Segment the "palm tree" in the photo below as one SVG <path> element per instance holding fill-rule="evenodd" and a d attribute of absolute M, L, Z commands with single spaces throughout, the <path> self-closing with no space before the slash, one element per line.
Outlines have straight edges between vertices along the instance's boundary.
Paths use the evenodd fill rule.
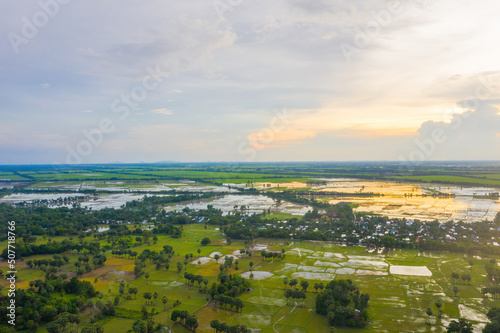
<path fill-rule="evenodd" d="M 435 301 L 435 305 L 438 309 L 439 310 L 438 317 L 439 318 L 441 318 L 442 312 L 443 311 L 439 308 L 441 308 L 443 304 L 441 300 L 439 300 L 439 299 Z"/>
<path fill-rule="evenodd" d="M 430 318 L 431 317 L 433 313 L 431 309 L 432 308 L 428 308 L 426 309 L 426 313 L 428 316 L 428 324 L 431 325 Z"/>
<path fill-rule="evenodd" d="M 286 278 L 287 277 L 283 278 L 283 281 L 285 289 L 286 289 L 286 287 L 288 283 L 288 279 Z"/>
<path fill-rule="evenodd" d="M 166 305 L 168 301 L 168 298 L 165 296 L 162 297 L 162 302 L 164 306 L 164 311 L 166 311 Z"/>

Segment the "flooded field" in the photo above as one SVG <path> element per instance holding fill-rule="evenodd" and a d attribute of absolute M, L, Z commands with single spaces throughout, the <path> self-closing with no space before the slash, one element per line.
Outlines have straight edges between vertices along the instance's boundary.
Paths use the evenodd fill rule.
<path fill-rule="evenodd" d="M 308 206 L 299 205 L 283 201 L 279 203 L 268 197 L 260 195 L 228 195 L 214 200 L 203 200 L 187 204 L 183 204 L 167 207 L 166 210 L 171 211 L 175 210 L 179 211 L 186 207 L 197 210 L 198 209 L 206 209 L 208 205 L 212 205 L 214 208 L 222 210 L 225 214 L 236 211 L 242 211 L 240 206 L 245 206 L 244 211 L 251 214 L 254 213 L 260 213 L 264 210 L 270 209 L 273 212 L 287 213 L 295 215 L 304 215 L 308 210 L 312 210 L 312 207 Z"/>
<path fill-rule="evenodd" d="M 270 208 L 272 212 L 302 215 L 312 208 L 286 202 L 278 203 L 266 196 L 244 195 L 232 195 L 239 188 L 247 188 L 251 186 L 261 191 L 275 191 L 290 190 L 332 193 L 316 197 L 317 200 L 324 200 L 332 204 L 345 203 L 356 205 L 355 211 L 376 213 L 394 218 L 408 218 L 429 221 L 433 220 L 474 222 L 484 220 L 493 220 L 500 209 L 500 198 L 490 194 L 498 193 L 498 189 L 478 186 L 472 187 L 368 180 L 341 178 L 334 179 L 322 178 L 315 184 L 300 182 L 276 183 L 235 184 L 227 183 L 220 186 L 203 184 L 190 180 L 138 181 L 94 181 L 40 182 L 27 188 L 65 191 L 69 193 L 45 194 L 16 194 L 2 198 L 0 202 L 16 203 L 24 201 L 31 202 L 38 200 L 56 200 L 61 197 L 74 197 L 82 195 L 81 191 L 86 190 L 113 192 L 118 193 L 102 194 L 95 200 L 83 200 L 82 206 L 94 209 L 117 208 L 129 201 L 140 199 L 144 193 L 154 193 L 173 190 L 189 192 L 219 192 L 227 195 L 214 200 L 207 200 L 169 207 L 168 210 L 180 210 L 186 206 L 192 209 L 205 209 L 209 203 L 227 214 L 244 206 L 247 213 L 259 213 Z M 353 195 L 338 195 L 334 193 L 344 193 Z M 375 195 L 361 195 L 371 193 Z"/>
<path fill-rule="evenodd" d="M 107 208 L 113 208 L 117 209 L 126 203 L 135 200 L 143 199 L 144 194 L 129 194 L 125 193 L 106 195 L 100 195 L 96 198 L 85 198 L 85 194 L 71 193 L 58 193 L 54 194 L 36 193 L 17 193 L 0 198 L 0 203 L 18 204 L 24 202 L 28 203 L 41 202 L 41 203 L 48 202 L 47 206 L 51 208 L 64 207 L 72 207 L 72 202 L 69 203 L 59 202 L 59 199 L 78 198 L 85 201 L 79 201 L 81 207 L 93 208 L 91 209 L 96 210 Z"/>
<path fill-rule="evenodd" d="M 343 202 L 359 205 L 355 211 L 364 212 L 372 212 L 388 216 L 392 218 L 408 218 L 424 220 L 455 221 L 461 220 L 465 222 L 471 222 L 480 221 L 485 219 L 492 220 L 500 210 L 500 198 L 487 197 L 491 193 L 496 193 L 499 189 L 484 187 L 471 187 L 413 183 L 351 179 L 341 179 L 322 179 L 327 184 L 309 186 L 305 183 L 282 184 L 269 184 L 271 189 L 276 190 L 278 185 L 282 188 L 303 188 L 307 187 L 312 191 L 318 191 L 348 193 L 371 193 L 380 194 L 380 196 L 367 197 L 357 196 L 330 196 L 326 199 L 332 204 Z M 439 193 L 453 195 L 449 197 L 437 197 Z M 259 187 L 263 189 L 268 187 L 264 184 Z"/>
<path fill-rule="evenodd" d="M 182 181 L 145 182 L 115 181 L 99 181 L 69 182 L 64 183 L 56 182 L 44 182 L 35 184 L 27 188 L 38 189 L 77 191 L 93 190 L 97 191 L 120 192 L 157 192 L 177 190 L 177 191 L 196 192 L 225 192 L 227 193 L 236 192 L 236 189 L 225 186 L 220 186 L 200 184 L 190 180 L 186 180 Z"/>

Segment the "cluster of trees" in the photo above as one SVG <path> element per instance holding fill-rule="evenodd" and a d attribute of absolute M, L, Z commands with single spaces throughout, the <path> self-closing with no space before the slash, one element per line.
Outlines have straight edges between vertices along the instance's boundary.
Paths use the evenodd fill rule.
<path fill-rule="evenodd" d="M 215 295 L 214 299 L 215 301 L 215 306 L 217 306 L 217 301 L 219 304 L 220 308 L 232 310 L 235 308 L 235 311 L 238 312 L 242 310 L 244 306 L 244 304 L 242 300 L 236 297 L 227 296 L 223 295 Z"/>
<path fill-rule="evenodd" d="M 447 333 L 457 332 L 458 333 L 473 333 L 473 327 L 471 323 L 464 318 L 460 318 L 457 322 L 457 320 L 452 320 L 447 327 Z"/>
<path fill-rule="evenodd" d="M 285 287 L 285 290 L 288 283 L 292 289 L 296 290 L 296 285 L 298 284 L 298 280 L 297 279 L 293 279 L 289 280 L 287 278 L 283 278 L 283 282 Z M 309 282 L 306 280 L 304 280 L 300 282 L 300 286 L 302 287 L 302 291 L 307 292 L 307 288 L 309 287 Z M 314 287 L 317 290 L 319 287 L 320 289 L 319 284 L 315 284 Z M 323 285 L 321 282 L 321 289 L 323 289 Z"/>
<path fill-rule="evenodd" d="M 497 295 L 500 295 L 500 286 L 496 286 L 492 287 L 488 287 L 482 288 L 481 293 L 486 296 L 488 294 L 492 295 L 493 298 L 497 298 Z"/>
<path fill-rule="evenodd" d="M 130 235 L 132 231 L 124 226 L 119 227 L 112 222 L 125 221 L 137 224 L 145 219 L 156 218 L 158 226 L 152 232 L 156 234 L 165 234 L 180 237 L 181 233 L 180 229 L 172 225 L 177 224 L 185 224 L 194 222 L 184 214 L 168 214 L 163 211 L 162 206 L 167 203 L 186 201 L 210 197 L 217 194 L 209 193 L 203 194 L 184 194 L 168 196 L 146 196 L 142 199 L 129 202 L 119 209 L 91 210 L 76 206 L 72 208 L 62 207 L 54 208 L 42 207 L 17 207 L 4 203 L 0 204 L 0 220 L 9 221 L 16 221 L 16 234 L 19 239 L 23 238 L 27 243 L 36 241 L 35 235 L 62 236 L 73 236 L 84 235 L 88 229 L 92 230 L 103 221 L 111 222 L 109 230 L 98 237 Z M 7 225 L 2 225 L 0 229 L 0 234 L 3 238 L 7 233 Z M 27 250 L 25 255 L 53 253 L 59 253 L 67 250 L 52 252 L 36 252 L 29 254 Z"/>
<path fill-rule="evenodd" d="M 139 320 L 135 321 L 132 327 L 132 331 L 136 333 L 150 333 L 161 330 L 161 326 L 159 323 L 155 328 L 154 322 L 152 318 L 149 318 L 145 321 Z"/>
<path fill-rule="evenodd" d="M 295 301 L 296 300 L 301 300 L 299 299 L 305 300 L 306 298 L 306 292 L 302 290 L 286 289 L 284 293 L 284 295 L 287 300 L 287 306 L 288 304 L 289 298 L 290 298 Z"/>
<path fill-rule="evenodd" d="M 451 275 L 452 279 L 453 279 L 455 284 L 457 284 L 457 283 L 460 278 L 462 279 L 464 284 L 466 280 L 468 285 L 469 284 L 471 280 L 471 275 L 469 274 L 463 274 L 461 275 L 455 272 L 454 271 Z"/>
<path fill-rule="evenodd" d="M 500 283 L 500 269 L 498 265 L 497 264 L 495 259 L 491 259 L 489 263 L 487 264 L 486 264 L 485 268 L 487 275 L 488 278 L 492 281 L 496 283 Z"/>
<path fill-rule="evenodd" d="M 114 256 L 121 257 L 136 258 L 138 254 L 136 251 L 129 250 L 123 249 L 113 249 L 110 253 Z"/>
<path fill-rule="evenodd" d="M 277 258 L 282 260 L 285 257 L 284 252 L 285 254 L 285 250 L 283 247 L 282 252 L 268 252 L 264 250 L 261 251 L 261 256 L 266 259 L 273 259 L 273 260 Z"/>
<path fill-rule="evenodd" d="M 189 312 L 185 311 L 174 310 L 171 315 L 171 320 L 175 322 L 179 319 L 179 323 L 187 329 L 193 331 L 194 333 L 199 325 L 197 316 L 193 314 L 189 314 Z"/>
<path fill-rule="evenodd" d="M 156 265 L 156 270 L 160 270 L 163 266 L 167 271 L 170 267 L 170 260 L 174 254 L 173 247 L 169 245 L 165 245 L 163 250 L 161 252 L 153 251 L 146 249 L 137 257 L 136 263 L 134 269 L 134 274 L 137 277 L 141 275 L 146 267 L 147 267 L 146 262 L 147 261 Z M 177 263 L 180 264 L 182 270 L 182 264 Z M 188 263 L 185 261 L 186 265 Z"/>
<path fill-rule="evenodd" d="M 492 308 L 487 314 L 487 316 L 490 321 L 491 322 L 487 324 L 483 330 L 483 333 L 496 333 L 500 332 L 500 308 Z"/>
<path fill-rule="evenodd" d="M 317 295 L 316 302 L 316 313 L 327 316 L 331 326 L 365 327 L 368 321 L 368 314 L 366 310 L 370 297 L 368 294 L 360 292 L 357 286 L 353 284 L 351 280 L 334 280 L 327 284 L 323 293 Z"/>
<path fill-rule="evenodd" d="M 232 297 L 236 297 L 250 288 L 250 282 L 246 279 L 242 277 L 238 274 L 229 274 L 229 276 L 226 272 L 222 272 L 217 276 L 219 283 L 213 283 L 210 289 L 210 294 L 213 300 L 218 295 L 223 295 Z"/>
<path fill-rule="evenodd" d="M 217 320 L 212 320 L 210 323 L 210 327 L 214 329 L 216 333 L 249 333 L 252 331 L 245 326 L 246 325 L 241 325 L 229 326 L 228 324 L 220 322 Z"/>
<path fill-rule="evenodd" d="M 53 254 L 58 254 L 69 251 L 75 251 L 78 253 L 85 251 L 94 253 L 100 249 L 100 243 L 96 242 L 86 243 L 79 242 L 75 242 L 66 239 L 60 242 L 54 241 L 51 239 L 46 243 L 37 245 L 29 243 L 25 243 L 19 240 L 16 245 L 16 257 L 21 258 L 30 256 L 34 255 Z M 6 259 L 8 254 L 7 248 L 4 248 L 0 256 L 1 258 Z"/>
<path fill-rule="evenodd" d="M 187 280 L 188 284 L 193 285 L 194 287 L 194 283 L 197 282 L 199 287 L 201 287 L 203 282 L 205 288 L 206 288 L 208 284 L 208 281 L 204 276 L 200 275 L 196 275 L 186 272 L 184 274 L 184 278 Z"/>
<path fill-rule="evenodd" d="M 31 281 L 29 289 L 16 289 L 16 302 L 19 306 L 16 318 L 16 330 L 34 330 L 40 325 L 47 324 L 46 328 L 50 332 L 62 332 L 64 328 L 78 324 L 76 313 L 85 307 L 84 300 L 95 296 L 96 294 L 93 286 L 87 281 L 80 281 L 76 276 L 68 281 L 59 276 L 56 279 L 41 280 Z M 10 298 L 6 295 L 0 295 L 0 324 L 7 324 L 8 305 L 10 304 Z M 64 293 L 75 295 L 71 300 L 65 298 L 53 297 L 55 292 Z M 61 329 L 57 331 L 55 327 L 60 327 Z"/>
<path fill-rule="evenodd" d="M 78 332 L 78 325 L 80 322 L 79 316 L 75 314 L 68 313 L 68 312 L 58 314 L 53 321 L 49 322 L 45 327 L 48 333 L 53 333 L 72 332 L 75 328 Z M 33 326 L 32 324 L 28 326 Z M 30 329 L 33 330 L 33 328 Z"/>
<path fill-rule="evenodd" d="M 69 257 L 65 255 L 64 254 L 61 258 L 59 255 L 53 255 L 54 260 L 48 259 L 43 259 L 27 260 L 26 263 L 29 268 L 40 268 L 44 266 L 60 267 L 69 262 Z"/>

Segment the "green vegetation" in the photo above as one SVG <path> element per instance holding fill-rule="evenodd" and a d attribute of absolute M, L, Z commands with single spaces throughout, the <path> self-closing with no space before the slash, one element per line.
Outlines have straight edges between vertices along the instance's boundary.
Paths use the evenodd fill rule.
<path fill-rule="evenodd" d="M 185 164 L 104 165 L 94 165 L 73 167 L 67 166 L 28 166 L 24 167 L 0 166 L 0 181 L 20 181 L 43 182 L 126 180 L 135 181 L 149 181 L 190 179 L 213 184 L 232 183 L 236 184 L 281 183 L 297 182 L 306 183 L 313 183 L 318 181 L 314 178 L 345 178 L 376 179 L 414 181 L 461 185 L 484 185 L 500 187 L 500 167 L 499 163 L 469 162 L 454 162 L 452 166 L 448 163 L 429 162 L 410 166 L 394 162 L 339 162 L 335 163 L 331 162 L 316 163 L 303 163 L 229 164 L 211 163 Z M 295 189 L 299 191 L 307 191 L 307 186 Z"/>
<path fill-rule="evenodd" d="M 485 326 L 485 333 L 498 330 L 500 301 L 500 248 L 491 243 L 500 239 L 500 216 L 495 221 L 440 223 L 409 220 L 353 211 L 359 205 L 346 202 L 330 205 L 327 195 L 312 192 L 315 187 L 324 187 L 323 181 L 312 178 L 345 177 L 376 179 L 421 180 L 461 184 L 465 182 L 494 186 L 500 172 L 497 165 L 448 166 L 424 165 L 415 171 L 399 170 L 392 164 L 288 163 L 263 165 L 255 164 L 228 166 L 212 164 L 172 165 L 82 166 L 74 168 L 23 167 L 13 170 L 3 167 L 0 177 L 15 176 L 30 180 L 11 189 L 1 189 L 0 195 L 28 192 L 56 193 L 69 191 L 90 196 L 132 191 L 151 191 L 141 200 L 129 201 L 118 209 L 84 209 L 76 198 L 56 200 L 70 207 L 49 208 L 49 203 L 38 201 L 13 205 L 0 203 L 0 221 L 16 221 L 17 304 L 23 304 L 17 318 L 16 329 L 35 332 L 152 332 L 166 326 L 174 332 L 245 332 L 256 329 L 266 332 L 400 332 L 404 331 L 465 332 Z M 232 186 L 233 196 L 269 200 L 275 204 L 308 205 L 312 209 L 302 216 L 267 210 L 251 215 L 248 205 L 238 202 L 230 212 L 214 208 L 210 203 L 222 197 L 221 193 L 209 192 L 223 183 L 247 184 L 238 189 Z M 8 280 L 2 279 L 0 332 L 7 327 Z M 207 209 L 167 212 L 164 207 L 206 201 Z M 7 224 L 3 223 L 0 247 L 6 249 Z M 5 259 L 0 264 L 1 275 L 10 270 Z M 426 192 L 437 197 L 445 194 L 431 189 Z M 355 195 L 373 197 L 361 189 Z M 2 251 L 1 257 L 8 258 L 8 252 Z M 185 177 L 197 183 L 184 182 Z"/>

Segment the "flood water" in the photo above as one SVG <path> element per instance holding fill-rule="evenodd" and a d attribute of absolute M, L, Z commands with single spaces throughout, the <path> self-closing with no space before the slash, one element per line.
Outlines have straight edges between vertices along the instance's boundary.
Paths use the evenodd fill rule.
<path fill-rule="evenodd" d="M 331 196 L 329 202 L 333 204 L 340 202 L 347 202 L 359 205 L 356 211 L 379 213 L 394 218 L 408 218 L 424 220 L 455 221 L 474 222 L 486 219 L 491 221 L 500 210 L 500 198 L 487 198 L 483 196 L 493 193 L 499 192 L 500 189 L 484 187 L 469 187 L 428 184 L 404 183 L 385 181 L 375 181 L 351 179 L 328 180 L 326 185 L 316 186 L 312 190 L 351 193 L 379 193 L 384 195 L 379 197 L 339 197 Z M 453 198 L 433 197 L 432 194 L 438 193 L 453 194 Z"/>

